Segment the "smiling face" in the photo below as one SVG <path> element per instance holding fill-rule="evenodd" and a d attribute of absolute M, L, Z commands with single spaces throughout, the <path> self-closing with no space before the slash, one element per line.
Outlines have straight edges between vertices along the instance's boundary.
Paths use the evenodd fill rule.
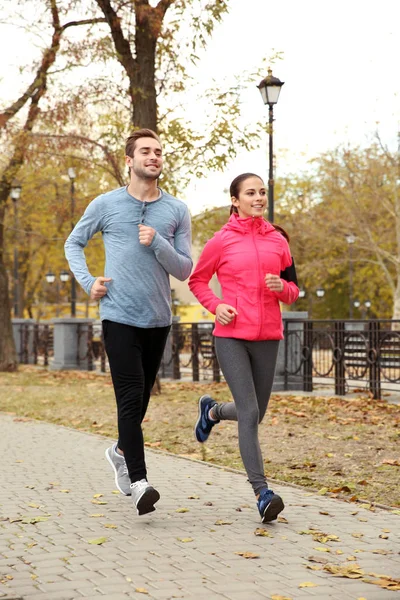
<path fill-rule="evenodd" d="M 262 217 L 267 204 L 266 192 L 263 181 L 258 176 L 252 176 L 240 182 L 238 197 L 232 196 L 231 200 L 233 205 L 237 208 L 238 213 L 241 218 L 256 217 Z"/>
<path fill-rule="evenodd" d="M 131 168 L 131 177 L 135 177 L 139 179 L 152 180 L 157 180 L 160 174 L 161 174 L 163 162 L 161 145 L 157 140 L 150 137 L 140 137 L 135 143 L 132 157 L 126 155 L 126 164 Z"/>

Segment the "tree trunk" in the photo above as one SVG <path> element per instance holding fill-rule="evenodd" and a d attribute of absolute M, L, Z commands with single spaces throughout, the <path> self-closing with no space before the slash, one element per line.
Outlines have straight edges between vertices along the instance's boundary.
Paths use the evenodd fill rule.
<path fill-rule="evenodd" d="M 4 261 L 4 220 L 5 206 L 0 204 L 0 371 L 15 371 L 17 368 L 17 359 L 15 345 L 13 335 L 11 318 L 9 294 L 8 279 Z"/>
<path fill-rule="evenodd" d="M 393 314 L 392 318 L 395 320 L 400 320 L 400 273 L 398 273 L 397 280 L 397 282 L 393 299 Z M 398 330 L 400 329 L 400 322 L 398 325 L 397 323 L 395 329 Z"/>
<path fill-rule="evenodd" d="M 157 104 L 155 80 L 156 43 L 158 39 L 153 37 L 153 33 L 151 25 L 152 21 L 145 15 L 141 14 L 140 8 L 137 8 L 136 15 L 135 41 L 136 53 L 136 68 L 130 81 L 131 95 L 133 99 L 133 123 L 136 128 L 149 128 L 157 132 Z"/>

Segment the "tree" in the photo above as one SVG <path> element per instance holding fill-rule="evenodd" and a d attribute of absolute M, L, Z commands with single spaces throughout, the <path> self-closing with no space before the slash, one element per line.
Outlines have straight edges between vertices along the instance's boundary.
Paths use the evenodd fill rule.
<path fill-rule="evenodd" d="M 54 65 L 60 46 L 62 36 L 68 28 L 78 25 L 86 25 L 94 20 L 72 21 L 61 24 L 58 6 L 56 0 L 48 0 L 47 4 L 51 17 L 52 34 L 50 44 L 44 49 L 40 64 L 32 81 L 18 99 L 2 110 L 0 114 L 0 132 L 3 136 L 7 134 L 9 142 L 6 155 L 0 175 L 0 332 L 0 371 L 14 371 L 17 367 L 17 361 L 11 325 L 8 280 L 4 259 L 5 249 L 4 224 L 6 207 L 12 184 L 19 172 L 24 162 L 31 135 L 40 113 L 39 104 L 46 92 L 50 69 Z M 21 117 L 21 122 L 10 127 L 11 121 L 21 114 L 27 104 L 27 114 Z"/>

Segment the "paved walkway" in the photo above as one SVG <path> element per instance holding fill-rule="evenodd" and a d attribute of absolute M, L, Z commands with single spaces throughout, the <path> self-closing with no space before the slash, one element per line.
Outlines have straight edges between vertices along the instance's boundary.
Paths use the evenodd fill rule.
<path fill-rule="evenodd" d="M 322 563 L 310 561 L 310 557 L 337 565 L 347 564 L 355 568 L 353 557 L 364 572 L 400 578 L 400 516 L 378 508 L 373 512 L 357 505 L 309 493 L 305 490 L 283 485 L 273 487 L 284 496 L 286 508 L 283 514 L 286 520 L 263 526 L 267 536 L 256 536 L 254 532 L 260 525 L 250 487 L 244 475 L 148 450 L 149 473 L 161 494 L 157 512 L 138 518 L 129 498 L 116 494 L 112 472 L 104 457 L 107 439 L 57 426 L 0 415 L 1 478 L 0 505 L 0 598 L 32 600 L 77 600 L 82 598 L 116 600 L 136 599 L 261 600 L 279 598 L 322 600 L 382 600 L 399 598 L 400 592 L 386 590 L 358 579 L 339 578 L 324 570 L 309 570 L 307 566 L 323 567 Z M 337 536 L 337 541 L 317 540 L 318 531 Z M 244 558 L 240 553 L 254 553 L 258 558 Z M 105 537 L 102 545 L 89 543 Z M 308 582 L 312 587 L 300 587 Z"/>

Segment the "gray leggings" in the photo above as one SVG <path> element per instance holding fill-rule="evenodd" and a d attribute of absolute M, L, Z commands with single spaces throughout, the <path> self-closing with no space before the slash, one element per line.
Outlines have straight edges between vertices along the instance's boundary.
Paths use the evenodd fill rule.
<path fill-rule="evenodd" d="M 217 357 L 226 381 L 233 396 L 234 402 L 220 403 L 213 408 L 214 415 L 221 420 L 238 420 L 238 427 L 239 447 L 244 466 L 255 494 L 267 487 L 262 456 L 258 436 L 258 425 L 263 420 L 268 404 L 272 388 L 279 345 L 279 340 L 249 341 L 239 339 L 216 337 L 215 344 Z"/>

